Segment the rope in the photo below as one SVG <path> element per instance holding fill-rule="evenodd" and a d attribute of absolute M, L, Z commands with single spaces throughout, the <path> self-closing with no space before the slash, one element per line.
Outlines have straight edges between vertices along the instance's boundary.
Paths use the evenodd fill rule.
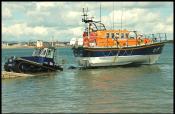
<path fill-rule="evenodd" d="M 120 50 L 119 50 L 114 59 L 114 64 L 116 60 L 116 59 L 118 56 L 120 52 Z"/>

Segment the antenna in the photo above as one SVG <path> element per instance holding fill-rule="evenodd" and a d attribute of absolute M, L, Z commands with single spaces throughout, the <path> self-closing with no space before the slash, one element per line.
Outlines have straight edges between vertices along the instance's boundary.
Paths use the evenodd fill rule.
<path fill-rule="evenodd" d="M 53 35 L 52 37 L 52 48 L 53 46 Z"/>
<path fill-rule="evenodd" d="M 101 1 L 100 3 L 100 24 L 101 22 Z M 100 26 L 100 31 L 101 29 L 101 24 Z"/>
<path fill-rule="evenodd" d="M 88 14 L 87 16 L 88 12 L 88 8 L 87 6 L 86 15 L 86 21 L 88 18 L 87 19 Z"/>
<path fill-rule="evenodd" d="M 113 31 L 114 29 L 114 0 L 113 2 Z"/>
<path fill-rule="evenodd" d="M 124 30 L 126 27 L 126 21 L 125 10 L 125 6 L 124 8 L 123 16 L 124 20 L 124 23 L 123 21 L 124 25 L 123 24 L 124 28 L 123 26 Z"/>
<path fill-rule="evenodd" d="M 118 22 L 117 24 L 118 20 L 117 22 L 118 17 L 117 15 L 115 26 L 116 25 L 118 28 Z M 117 8 L 118 4 L 116 2 L 116 15 L 117 13 Z"/>
<path fill-rule="evenodd" d="M 100 23 L 101 21 L 101 2 L 100 4 Z"/>
<path fill-rule="evenodd" d="M 122 19 L 123 13 L 123 9 L 122 7 L 121 18 L 121 31 L 122 29 Z"/>
<path fill-rule="evenodd" d="M 88 11 L 88 7 L 85 12 L 85 8 L 83 8 L 83 13 L 82 17 L 83 15 L 82 22 L 88 23 L 87 22 L 87 18 L 88 14 L 87 16 Z"/>

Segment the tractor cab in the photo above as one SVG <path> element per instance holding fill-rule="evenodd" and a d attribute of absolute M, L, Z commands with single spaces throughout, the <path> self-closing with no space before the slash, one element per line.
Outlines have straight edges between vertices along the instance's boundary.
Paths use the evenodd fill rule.
<path fill-rule="evenodd" d="M 55 48 L 36 48 L 33 53 L 32 56 L 37 57 L 43 57 L 50 58 L 54 58 Z"/>

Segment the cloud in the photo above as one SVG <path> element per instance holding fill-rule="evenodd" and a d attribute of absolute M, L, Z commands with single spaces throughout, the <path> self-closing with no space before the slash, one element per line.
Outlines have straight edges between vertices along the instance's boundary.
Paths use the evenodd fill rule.
<path fill-rule="evenodd" d="M 161 22 L 163 23 L 159 22 L 154 26 L 153 27 L 153 32 L 157 32 L 160 33 L 158 32 L 167 33 L 173 33 L 173 24 L 169 24 L 169 22 L 163 22 L 165 23 Z M 167 18 L 167 20 L 168 20 L 168 19 Z"/>
<path fill-rule="evenodd" d="M 36 8 L 37 10 L 41 10 L 43 8 L 48 8 L 56 6 L 55 5 L 55 3 L 53 2 L 37 2 L 36 4 Z"/>
<path fill-rule="evenodd" d="M 43 27 L 33 27 L 33 28 L 26 25 L 28 24 L 23 23 L 19 23 L 21 24 L 15 24 L 11 26 L 7 27 L 6 28 L 3 24 L 2 29 L 2 33 L 5 34 L 3 35 L 8 34 L 14 37 L 18 37 L 23 35 L 27 36 L 25 35 L 29 36 L 31 35 L 36 36 L 34 35 L 39 36 L 44 36 L 48 34 L 47 29 Z"/>
<path fill-rule="evenodd" d="M 68 29 L 72 32 L 70 33 L 74 33 L 72 34 L 77 37 L 81 37 L 83 33 L 83 30 L 84 28 L 80 26 L 81 27 L 72 28 Z"/>
<path fill-rule="evenodd" d="M 46 40 L 53 36 L 56 39 L 62 41 L 66 40 L 67 41 L 73 37 L 81 37 L 84 25 L 81 20 L 82 18 L 82 8 L 88 7 L 89 11 L 89 17 L 94 16 L 94 20 L 99 20 L 100 2 L 2 2 L 2 23 L 3 21 L 2 28 L 3 38 L 10 39 L 10 37 L 19 37 L 21 41 L 25 37 L 28 39 L 32 38 L 33 39 L 44 39 Z M 173 6 L 172 2 L 101 2 L 102 10 L 102 21 L 108 29 L 112 29 L 113 21 L 113 12 L 115 16 L 115 29 L 120 29 L 121 21 L 121 15 L 123 15 L 122 18 L 123 27 L 132 30 L 138 30 L 145 33 L 154 32 L 165 32 L 173 34 Z M 114 12 L 113 9 L 113 3 L 114 5 Z M 123 9 L 123 14 L 121 13 Z"/>
<path fill-rule="evenodd" d="M 173 25 L 173 14 L 171 15 L 168 17 L 167 16 L 166 23 L 169 25 Z"/>
<path fill-rule="evenodd" d="M 110 15 L 103 16 L 102 19 L 103 23 L 105 24 L 108 29 L 112 29 L 113 21 L 113 13 L 114 15 L 114 21 L 115 29 L 121 29 L 121 16 L 122 18 L 122 23 L 123 27 L 122 28 L 130 29 L 132 30 L 136 30 L 147 33 L 155 32 L 155 33 L 159 32 L 163 32 L 172 33 L 173 31 L 173 17 L 172 15 L 166 18 L 166 22 L 163 17 L 162 19 L 161 16 L 159 12 L 151 12 L 153 11 L 146 9 L 134 8 L 132 9 L 123 11 L 123 13 L 122 14 L 122 10 L 116 10 L 110 13 L 108 14 Z"/>
<path fill-rule="evenodd" d="M 19 24 L 15 24 L 11 26 L 5 27 L 3 23 L 2 26 L 2 34 L 5 38 L 12 37 L 23 38 L 24 36 L 28 38 L 28 37 L 32 38 L 31 37 L 36 40 L 40 39 L 41 40 L 50 40 L 51 37 L 57 38 L 55 40 L 57 39 L 58 41 L 58 39 L 62 41 L 62 40 L 66 41 L 70 41 L 68 40 L 70 39 L 74 36 L 75 37 L 80 37 L 82 36 L 83 28 L 83 27 L 79 26 L 81 27 L 76 27 L 75 29 L 75 27 L 67 29 L 63 29 L 61 30 L 56 28 L 48 27 L 37 26 L 33 27 L 28 26 L 26 23 L 17 23 Z M 22 39 L 20 40 L 24 40 L 24 41 L 26 40 Z"/>
<path fill-rule="evenodd" d="M 3 19 L 6 19 L 11 17 L 12 16 L 11 11 L 11 10 L 6 7 L 3 9 L 2 10 L 2 15 Z"/>
<path fill-rule="evenodd" d="M 12 11 L 26 11 L 30 10 L 35 9 L 36 6 L 34 5 L 37 3 L 33 2 L 2 2 L 2 11 L 5 7 Z"/>

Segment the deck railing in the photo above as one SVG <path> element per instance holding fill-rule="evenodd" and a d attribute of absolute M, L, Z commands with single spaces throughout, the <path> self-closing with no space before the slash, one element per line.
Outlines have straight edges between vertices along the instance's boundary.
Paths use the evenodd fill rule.
<path fill-rule="evenodd" d="M 167 41 L 167 37 L 166 33 L 157 33 L 155 34 L 149 34 L 145 35 L 145 38 L 149 38 L 149 39 L 153 40 L 153 43 L 158 42 L 162 42 Z"/>
<path fill-rule="evenodd" d="M 128 45 L 128 40 L 127 38 L 126 43 L 127 45 L 121 47 L 129 47 L 136 46 L 140 45 L 138 46 L 142 45 L 146 45 L 156 43 L 167 42 L 167 37 L 166 33 L 158 33 L 154 34 L 147 34 L 143 35 L 143 37 L 139 39 L 145 39 L 145 38 L 150 40 L 152 42 L 146 43 L 145 42 L 141 44 L 142 43 L 135 43 L 135 45 Z M 139 37 L 138 39 L 136 36 L 135 41 L 138 42 Z M 118 44 L 117 45 L 116 43 L 117 47 L 119 47 Z"/>

